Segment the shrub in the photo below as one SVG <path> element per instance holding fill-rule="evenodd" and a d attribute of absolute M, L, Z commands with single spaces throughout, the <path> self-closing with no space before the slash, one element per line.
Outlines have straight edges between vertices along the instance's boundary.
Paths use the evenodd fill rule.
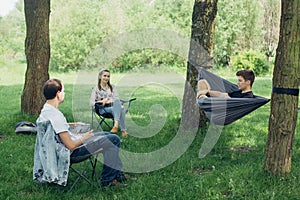
<path fill-rule="evenodd" d="M 256 75 L 256 76 L 260 76 L 265 75 L 269 72 L 270 68 L 270 67 L 265 57 L 262 53 L 255 51 L 252 50 L 248 51 L 242 52 L 237 55 L 232 57 L 232 60 L 231 65 L 233 69 L 233 70 L 237 71 L 243 69 L 249 69 L 253 70 Z"/>
<path fill-rule="evenodd" d="M 161 66 L 159 65 L 169 66 L 173 68 L 177 68 L 178 69 L 183 68 L 186 66 L 186 62 L 184 58 L 182 58 L 179 56 L 166 51 L 159 50 L 155 49 L 144 49 L 142 50 L 137 50 L 127 53 L 123 55 L 118 58 L 113 62 L 111 67 L 119 71 L 124 71 L 143 67 L 151 65 L 152 66 Z"/>

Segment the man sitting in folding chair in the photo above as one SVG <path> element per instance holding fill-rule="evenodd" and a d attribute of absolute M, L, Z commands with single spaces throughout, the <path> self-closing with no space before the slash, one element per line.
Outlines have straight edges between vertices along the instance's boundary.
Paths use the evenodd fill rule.
<path fill-rule="evenodd" d="M 50 120 L 46 121 L 40 116 L 37 121 L 37 133 L 35 149 L 34 160 L 34 180 L 41 183 L 45 182 L 54 183 L 64 186 L 67 184 L 67 180 L 69 172 L 69 166 L 78 176 L 72 185 L 69 190 L 70 191 L 74 188 L 76 184 L 81 178 L 88 182 L 91 186 L 94 184 L 83 174 L 85 174 L 90 163 L 93 170 L 92 177 L 98 179 L 96 171 L 96 167 L 98 155 L 103 149 L 99 147 L 99 143 L 102 136 L 96 137 L 92 137 L 87 140 L 83 144 L 72 150 L 72 153 L 66 149 L 65 145 L 62 143 L 58 134 L 56 134 Z M 84 162 L 82 161 L 86 161 L 85 166 L 81 172 L 73 166 L 74 164 Z"/>
<path fill-rule="evenodd" d="M 107 125 L 109 125 L 105 122 L 105 118 L 113 118 L 114 123 L 113 128 L 109 131 L 112 133 L 118 133 L 118 127 L 120 126 L 122 132 L 122 136 L 127 136 L 128 134 L 126 130 L 125 115 L 127 111 L 123 108 L 122 104 L 125 102 L 120 100 L 119 95 L 115 86 L 110 84 L 110 71 L 106 69 L 101 69 L 98 74 L 98 83 L 93 89 L 90 98 L 90 106 L 92 106 L 94 110 L 101 118 L 100 125 L 103 121 Z M 136 99 L 132 99 L 128 101 L 129 103 L 128 108 L 131 102 Z"/>
<path fill-rule="evenodd" d="M 81 158 L 86 156 L 86 154 L 92 154 L 100 149 L 103 154 L 104 162 L 101 177 L 101 184 L 104 186 L 126 186 L 126 184 L 120 183 L 127 180 L 122 170 L 122 162 L 119 156 L 120 139 L 117 135 L 106 133 L 94 133 L 91 131 L 81 134 L 74 134 L 69 131 L 69 126 L 62 112 L 58 111 L 58 107 L 64 100 L 64 86 L 59 79 L 51 79 L 46 82 L 44 86 L 44 95 L 47 101 L 46 102 L 37 121 L 37 125 L 49 121 L 53 131 L 47 132 L 52 129 L 41 132 L 38 130 L 34 156 L 34 160 L 33 179 L 38 182 L 42 183 L 46 182 L 51 183 L 55 183 L 62 186 L 66 186 L 71 157 L 74 162 L 82 160 Z M 86 146 L 91 140 L 93 143 L 92 147 L 86 150 Z"/>

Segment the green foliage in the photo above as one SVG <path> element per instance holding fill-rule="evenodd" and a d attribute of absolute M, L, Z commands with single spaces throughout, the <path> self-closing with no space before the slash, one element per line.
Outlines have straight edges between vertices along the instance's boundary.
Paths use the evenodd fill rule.
<path fill-rule="evenodd" d="M 280 0 L 272 1 L 272 6 L 267 3 L 263 3 L 257 0 L 246 0 L 242 1 L 228 0 L 226 1 L 218 1 L 218 8 L 216 30 L 216 39 L 215 58 L 217 66 L 225 66 L 229 63 L 226 62 L 231 59 L 231 57 L 242 52 L 253 49 L 258 52 L 263 52 L 267 50 L 272 46 L 272 51 L 277 45 L 276 36 L 269 34 L 275 34 L 275 31 L 271 30 L 273 28 L 278 26 L 279 20 L 277 13 L 277 9 L 280 5 Z M 271 19 L 273 23 L 270 25 L 268 12 L 273 14 Z M 267 31 L 263 31 L 266 26 L 268 26 Z"/>
<path fill-rule="evenodd" d="M 124 54 L 124 55 L 118 58 L 112 63 L 111 67 L 119 71 L 124 71 L 133 69 L 137 69 L 150 66 L 153 67 L 157 67 L 161 65 L 168 66 L 172 68 L 184 68 L 186 63 L 185 59 L 180 57 L 180 56 L 165 51 L 154 49 L 145 49 L 141 50 L 138 50 Z"/>
<path fill-rule="evenodd" d="M 54 1 L 50 23 L 50 32 L 55 33 L 51 35 L 51 53 L 50 68 L 53 70 L 63 70 L 61 71 L 77 70 L 81 68 L 84 61 L 91 50 L 102 41 L 103 34 L 100 34 L 107 28 L 102 21 L 107 19 L 97 13 L 103 13 L 101 7 L 101 1 L 91 1 L 83 0 L 81 1 Z M 108 30 L 107 34 L 111 34 Z M 86 7 L 86 10 L 81 8 Z"/>
<path fill-rule="evenodd" d="M 193 1 L 184 0 L 180 1 L 172 0 L 167 1 L 163 0 L 157 0 L 154 5 L 155 5 L 154 11 L 156 16 L 164 17 L 166 21 L 167 20 L 171 20 L 171 24 L 174 24 L 174 30 L 179 30 L 177 31 L 181 32 L 186 35 L 189 35 L 191 30 L 192 17 Z"/>
<path fill-rule="evenodd" d="M 254 50 L 249 50 L 251 51 L 241 52 L 237 55 L 232 57 L 232 64 L 231 62 L 232 67 L 235 71 L 243 69 L 250 69 L 254 71 L 256 75 L 257 76 L 261 76 L 265 75 L 269 72 L 270 68 L 269 64 L 267 62 L 266 58 L 262 53 L 253 51 Z"/>
<path fill-rule="evenodd" d="M 23 3 L 22 1 L 18 3 L 17 8 L 12 11 L 11 12 L 9 16 L 4 17 L 0 17 L 0 66 L 2 66 L 7 63 L 11 62 L 12 60 L 16 61 L 20 61 L 24 62 L 25 58 L 24 50 L 25 30 L 25 19 L 24 17 L 22 7 Z"/>
<path fill-rule="evenodd" d="M 51 40 L 51 69 L 64 71 L 77 70 L 87 66 L 84 65 L 84 61 L 95 48 L 103 42 L 120 33 L 132 30 L 148 28 L 163 28 L 185 30 L 189 29 L 188 23 L 191 13 L 190 2 L 186 1 L 181 3 L 174 4 L 170 2 L 158 1 L 153 5 L 147 1 L 142 2 L 130 0 L 120 2 L 118 1 L 96 1 L 82 0 L 77 2 L 71 1 L 58 1 L 53 4 L 52 14 L 50 22 L 52 35 Z M 124 70 L 131 69 L 137 66 L 148 64 L 156 65 L 158 63 L 170 64 L 179 61 L 172 61 L 175 56 L 164 53 L 158 53 L 157 50 L 137 50 L 133 52 L 128 52 L 120 58 L 116 59 L 112 65 L 119 70 Z M 180 13 L 174 13 L 175 10 Z M 179 25 L 173 25 L 177 23 L 178 21 Z M 181 20 L 183 16 L 185 19 Z"/>
<path fill-rule="evenodd" d="M 236 51 L 238 51 L 239 46 L 237 41 L 242 33 L 242 29 L 244 26 L 245 21 L 240 19 L 245 18 L 246 12 L 243 11 L 243 1 L 228 0 L 228 1 L 218 1 L 218 7 L 216 27 L 216 46 L 215 53 L 218 58 L 222 58 L 224 56 L 228 55 L 228 56 L 232 55 Z"/>
<path fill-rule="evenodd" d="M 279 39 L 278 35 L 280 26 L 279 25 L 279 21 L 281 13 L 281 7 L 280 0 L 266 0 L 262 2 L 262 4 L 264 8 L 264 19 L 265 23 L 263 23 L 264 25 L 264 30 L 263 28 L 262 33 L 264 40 L 262 41 L 263 49 L 263 50 L 268 57 L 274 57 L 277 44 Z"/>
<path fill-rule="evenodd" d="M 84 64 L 88 56 L 100 45 L 114 37 L 124 33 L 137 30 L 156 29 L 170 30 L 188 38 L 190 37 L 193 7 L 194 2 L 186 0 L 179 1 L 173 0 L 143 0 L 139 1 L 133 0 L 116 1 L 112 0 L 56 0 L 51 2 L 50 25 L 50 43 L 51 47 L 50 68 L 53 71 L 68 71 L 91 67 Z M 226 1 L 218 1 L 218 11 L 216 29 L 216 42 L 215 51 L 216 64 L 220 66 L 227 65 L 227 60 L 241 51 L 247 51 L 250 49 L 257 51 L 273 51 L 277 44 L 275 39 L 278 34 L 274 27 L 278 27 L 278 18 L 277 9 L 280 4 L 279 0 L 261 2 L 257 0 L 230 0 Z M 7 16 L 0 18 L 0 61 L 2 67 L 10 60 L 25 62 L 24 46 L 25 34 L 26 30 L 24 14 L 23 1 L 20 1 L 17 5 L 17 9 L 12 12 Z M 116 68 L 116 70 L 124 70 L 136 68 L 147 65 L 157 66 L 161 64 L 178 68 L 185 68 L 187 58 L 183 58 L 157 49 L 135 49 L 129 52 L 126 52 L 114 61 L 111 66 Z M 267 20 L 269 15 L 275 16 L 271 24 Z M 267 24 L 268 26 L 267 31 L 263 31 Z M 98 66 L 94 62 L 93 67 Z"/>

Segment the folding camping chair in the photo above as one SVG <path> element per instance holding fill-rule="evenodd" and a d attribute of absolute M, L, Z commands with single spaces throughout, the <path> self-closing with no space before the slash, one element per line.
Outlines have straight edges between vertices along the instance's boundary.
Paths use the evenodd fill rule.
<path fill-rule="evenodd" d="M 75 186 L 80 179 L 84 180 L 91 185 L 94 186 L 94 185 L 85 175 L 87 171 L 89 164 L 90 164 L 92 168 L 92 172 L 91 179 L 95 178 L 97 182 L 98 187 L 100 183 L 98 181 L 99 179 L 96 171 L 96 167 L 98 159 L 98 154 L 102 152 L 102 148 L 97 149 L 93 148 L 93 144 L 100 138 L 94 138 L 94 139 L 85 144 L 80 146 L 73 150 L 71 155 L 70 156 L 70 169 L 78 175 L 76 179 L 72 185 L 69 190 L 69 192 L 72 191 Z M 74 164 L 84 162 L 82 161 L 86 161 L 86 162 L 82 170 L 80 171 L 74 167 Z"/>
<path fill-rule="evenodd" d="M 114 118 L 112 114 L 107 112 L 106 112 L 105 107 L 102 106 L 101 103 L 96 103 L 94 107 L 92 107 L 92 127 L 95 127 L 93 126 L 94 120 L 94 116 L 98 122 L 97 129 L 100 127 L 102 128 L 102 124 L 104 123 L 105 125 L 111 129 L 112 129 L 114 122 Z M 123 107 L 124 107 L 125 111 L 125 113 L 128 113 L 129 111 L 130 105 L 131 107 L 131 102 L 136 100 L 136 98 L 132 98 L 128 100 L 120 100 Z M 103 114 L 100 114 L 99 110 L 102 109 L 105 111 Z M 107 121 L 107 119 L 112 120 L 112 124 L 109 124 Z M 125 105 L 127 105 L 126 109 L 125 106 Z"/>
<path fill-rule="evenodd" d="M 66 147 L 64 145 L 60 140 L 59 136 L 55 132 L 52 126 L 50 121 L 43 121 L 37 123 L 37 135 L 34 154 L 34 181 L 41 183 L 45 183 L 45 182 L 58 184 L 60 186 L 66 186 L 69 173 L 69 168 L 77 174 L 77 177 L 75 181 L 71 186 L 70 191 L 74 188 L 77 183 L 81 178 L 88 182 L 91 185 L 93 185 L 91 181 L 85 176 L 89 164 L 91 164 L 92 170 L 92 180 L 95 176 L 98 184 L 98 178 L 96 172 L 96 166 L 98 155 L 103 149 L 96 147 L 95 142 L 101 138 L 95 137 L 85 144 L 78 147 L 72 151 L 71 154 L 69 150 L 65 150 Z M 75 168 L 74 164 L 85 162 L 84 170 L 80 171 Z"/>

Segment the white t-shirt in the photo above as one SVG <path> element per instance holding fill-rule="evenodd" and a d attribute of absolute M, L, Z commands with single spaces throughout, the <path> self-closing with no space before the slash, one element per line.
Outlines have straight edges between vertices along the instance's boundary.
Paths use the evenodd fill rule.
<path fill-rule="evenodd" d="M 45 103 L 42 109 L 39 117 L 37 121 L 37 122 L 42 121 L 50 121 L 53 128 L 56 134 L 58 134 L 66 131 L 69 132 L 70 135 L 72 140 L 80 140 L 82 136 L 80 135 L 77 136 L 77 135 L 72 134 L 69 130 L 69 124 L 68 124 L 66 119 L 61 111 L 58 110 L 58 109 L 47 103 Z"/>

